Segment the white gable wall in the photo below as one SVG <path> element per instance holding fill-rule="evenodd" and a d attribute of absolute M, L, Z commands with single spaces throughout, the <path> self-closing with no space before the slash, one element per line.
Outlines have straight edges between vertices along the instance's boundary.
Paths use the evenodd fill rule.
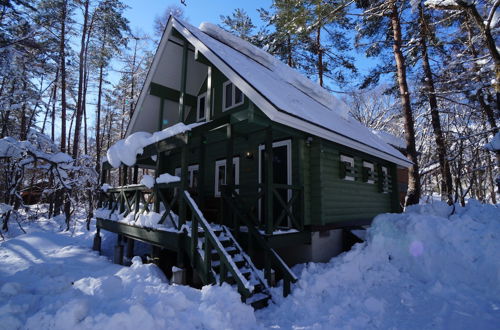
<path fill-rule="evenodd" d="M 150 70 L 146 79 L 145 86 L 141 92 L 134 115 L 127 130 L 127 136 L 133 133 L 140 131 L 153 132 L 158 130 L 158 120 L 161 103 L 160 98 L 149 94 L 149 84 L 154 83 L 180 91 L 181 86 L 182 64 L 183 48 L 181 40 L 176 38 L 171 35 L 171 21 L 166 30 L 154 59 Z M 200 88 L 207 76 L 208 67 L 205 65 L 194 60 L 194 48 L 190 44 L 188 52 L 186 92 L 197 97 Z M 164 100 L 164 109 L 163 122 L 168 124 L 165 127 L 171 126 L 179 122 L 179 102 L 168 100 Z M 191 107 L 187 106 L 185 110 L 186 115 L 191 111 Z"/>

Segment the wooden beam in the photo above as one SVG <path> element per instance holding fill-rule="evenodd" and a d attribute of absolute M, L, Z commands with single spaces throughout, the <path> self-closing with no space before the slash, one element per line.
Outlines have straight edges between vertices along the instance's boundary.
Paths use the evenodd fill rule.
<path fill-rule="evenodd" d="M 226 128 L 226 136 L 227 140 L 226 145 L 226 185 L 231 192 L 234 188 L 234 184 L 235 184 L 234 180 L 233 159 L 234 150 L 233 131 L 232 124 L 228 124 Z M 232 222 L 228 218 L 231 213 L 223 206 L 222 211 L 223 211 L 223 224 L 227 225 Z M 226 223 L 224 221 L 228 221 Z"/>
<path fill-rule="evenodd" d="M 266 157 L 265 172 L 265 208 L 266 212 L 265 216 L 266 222 L 266 234 L 271 235 L 273 231 L 273 217 L 273 205 L 274 200 L 273 197 L 273 190 L 272 188 L 274 175 L 273 172 L 273 133 L 271 125 L 266 132 L 265 153 Z"/>
<path fill-rule="evenodd" d="M 179 199 L 179 226 L 185 225 L 186 220 L 187 212 L 185 200 L 183 196 L 188 187 L 188 183 L 187 179 L 188 175 L 188 147 L 187 143 L 182 147 L 181 156 L 181 182 L 180 193 L 181 195 Z"/>
<path fill-rule="evenodd" d="M 150 87 L 149 94 L 154 96 L 173 101 L 177 102 L 179 101 L 181 92 L 178 90 L 167 87 L 157 83 L 151 82 Z M 197 97 L 191 94 L 185 93 L 184 98 L 185 104 L 190 105 L 188 106 L 193 106 L 197 104 Z"/>
<path fill-rule="evenodd" d="M 184 41 L 182 60 L 181 82 L 181 87 L 179 101 L 179 122 L 184 122 L 185 108 L 185 97 L 186 91 L 187 73 L 187 69 L 188 49 L 188 45 L 187 41 Z"/>
<path fill-rule="evenodd" d="M 208 66 L 211 66 L 211 64 L 209 60 L 198 50 L 200 49 L 195 49 L 195 61 L 199 62 Z"/>
<path fill-rule="evenodd" d="M 208 122 L 213 117 L 212 100 L 212 67 L 208 65 L 207 74 L 207 92 L 205 108 L 205 114 Z"/>
<path fill-rule="evenodd" d="M 163 129 L 163 125 L 164 111 L 164 100 L 166 100 L 162 97 L 163 98 L 160 98 L 159 118 L 158 119 L 158 129 L 156 130 L 160 131 Z"/>

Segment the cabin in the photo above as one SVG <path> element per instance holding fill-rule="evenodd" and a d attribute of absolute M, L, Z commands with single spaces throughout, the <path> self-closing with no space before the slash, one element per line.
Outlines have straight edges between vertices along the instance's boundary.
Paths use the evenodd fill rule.
<path fill-rule="evenodd" d="M 152 245 L 152 258 L 156 260 L 163 258 L 174 271 L 174 282 L 196 281 L 202 284 L 227 282 L 236 286 L 243 300 L 255 307 L 264 306 L 271 297 L 270 286 L 283 280 L 283 294 L 287 295 L 297 278 L 288 267 L 306 261 L 327 261 L 344 250 L 353 240 L 351 229 L 364 229 L 378 213 L 400 211 L 397 171 L 411 164 L 400 152 L 377 137 L 368 129 L 346 115 L 346 106 L 327 91 L 262 50 L 208 23 L 204 23 L 198 28 L 176 18 L 170 17 L 128 127 L 125 139 L 112 146 L 102 167 L 102 182 L 107 183 L 111 169 L 121 167 L 123 173 L 130 173 L 136 184 L 114 187 L 103 185 L 101 208 L 96 212 L 97 226 L 94 248 L 100 250 L 100 230 L 117 233 L 116 262 L 123 262 L 123 254 L 132 258 L 135 240 Z M 139 171 L 148 171 L 151 176 L 138 177 Z"/>

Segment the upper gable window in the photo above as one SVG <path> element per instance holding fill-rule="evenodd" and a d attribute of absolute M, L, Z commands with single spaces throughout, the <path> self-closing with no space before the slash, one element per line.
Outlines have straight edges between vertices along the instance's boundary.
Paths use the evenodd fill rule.
<path fill-rule="evenodd" d="M 204 93 L 198 96 L 197 109 L 197 117 L 196 115 L 197 121 L 201 121 L 206 120 L 207 117 L 206 108 L 207 93 Z"/>
<path fill-rule="evenodd" d="M 232 82 L 228 81 L 224 83 L 223 88 L 223 111 L 225 111 L 235 107 L 244 103 L 244 96 L 241 90 L 235 86 Z"/>

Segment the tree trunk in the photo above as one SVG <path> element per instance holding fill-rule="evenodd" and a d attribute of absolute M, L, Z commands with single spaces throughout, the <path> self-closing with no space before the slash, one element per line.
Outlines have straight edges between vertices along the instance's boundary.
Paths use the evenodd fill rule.
<path fill-rule="evenodd" d="M 396 0 L 391 0 L 391 10 L 390 17 L 393 35 L 393 51 L 397 68 L 397 78 L 400 92 L 404 118 L 405 134 L 405 138 L 407 145 L 407 156 L 413 164 L 409 170 L 409 175 L 408 190 L 405 202 L 405 206 L 419 203 L 420 195 L 420 181 L 418 161 L 416 148 L 414 122 L 411 106 L 409 89 L 407 84 L 405 60 L 401 50 L 402 38 L 398 7 Z"/>
<path fill-rule="evenodd" d="M 101 147 L 100 124 L 102 95 L 103 75 L 103 66 L 101 63 L 99 70 L 98 96 L 97 102 L 96 117 L 95 130 L 96 128 L 96 170 L 99 175 L 100 173 L 100 169 Z"/>
<path fill-rule="evenodd" d="M 79 73 L 78 80 L 77 103 L 76 108 L 75 127 L 74 131 L 73 152 L 73 158 L 76 159 L 78 158 L 79 143 L 81 126 L 83 113 L 83 95 L 84 73 L 84 62 L 86 49 L 85 48 L 86 44 L 87 28 L 89 12 L 89 0 L 84 0 L 84 11 L 83 26 L 82 30 L 80 47 L 79 60 Z"/>
<path fill-rule="evenodd" d="M 431 121 L 434 133 L 441 174 L 441 193 L 442 199 L 445 199 L 450 206 L 453 202 L 452 191 L 452 179 L 449 165 L 446 154 L 446 147 L 442 132 L 434 83 L 431 66 L 430 67 L 427 45 L 427 26 L 423 7 L 421 3 L 419 5 L 421 48 L 422 54 L 422 64 L 425 77 L 424 85 L 429 101 L 431 116 Z"/>
<path fill-rule="evenodd" d="M 66 89 L 66 77 L 65 54 L 65 41 L 66 27 L 67 5 L 67 0 L 63 0 L 61 8 L 61 26 L 60 45 L 59 54 L 60 52 L 61 70 L 61 134 L 60 147 L 62 152 L 66 152 Z"/>
<path fill-rule="evenodd" d="M 318 69 L 318 78 L 320 86 L 323 86 L 323 73 L 324 69 L 323 64 L 323 53 L 321 43 L 321 25 L 319 25 L 317 29 L 316 48 L 317 46 L 318 61 L 317 65 Z"/>

